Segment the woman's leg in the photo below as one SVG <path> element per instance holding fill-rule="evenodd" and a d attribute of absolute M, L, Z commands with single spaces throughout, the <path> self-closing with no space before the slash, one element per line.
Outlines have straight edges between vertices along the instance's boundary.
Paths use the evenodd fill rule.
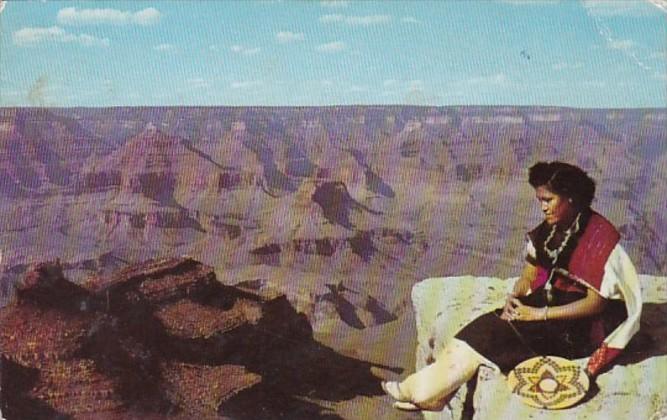
<path fill-rule="evenodd" d="M 461 340 L 453 339 L 437 356 L 434 363 L 412 374 L 399 384 L 399 388 L 404 397 L 422 409 L 441 410 L 459 387 L 473 377 L 483 360 L 473 349 Z"/>

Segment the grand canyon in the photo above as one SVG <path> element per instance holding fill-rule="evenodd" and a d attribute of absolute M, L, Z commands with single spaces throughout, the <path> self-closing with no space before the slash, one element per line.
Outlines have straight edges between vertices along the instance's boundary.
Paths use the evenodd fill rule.
<path fill-rule="evenodd" d="M 285 296 L 295 312 L 306 318 L 313 334 L 308 346 L 322 346 L 353 368 L 364 370 L 359 396 L 343 394 L 329 409 L 331 417 L 353 418 L 358 406 L 383 418 L 406 418 L 388 408 L 374 379 L 413 370 L 416 335 L 409 292 L 419 280 L 430 277 L 466 275 L 506 278 L 517 276 L 524 259 L 525 233 L 542 219 L 527 177 L 527 168 L 538 161 L 562 160 L 582 166 L 598 183 L 593 208 L 611 220 L 622 234 L 622 242 L 640 273 L 658 276 L 667 273 L 667 115 L 666 109 L 585 109 L 550 107 L 513 107 L 332 106 L 328 107 L 218 107 L 0 108 L 0 303 L 3 307 L 17 297 L 16 285 L 37 263 L 58 261 L 66 278 L 79 285 L 149 260 L 184 258 L 210 266 L 222 286 L 266 284 Z"/>

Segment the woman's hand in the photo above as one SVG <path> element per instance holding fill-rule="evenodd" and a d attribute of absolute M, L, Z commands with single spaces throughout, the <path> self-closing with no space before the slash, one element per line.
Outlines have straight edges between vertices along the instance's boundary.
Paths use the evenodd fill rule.
<path fill-rule="evenodd" d="M 537 321 L 544 320 L 545 308 L 538 308 L 522 304 L 519 299 L 509 294 L 504 310 L 500 318 L 509 321 Z"/>
<path fill-rule="evenodd" d="M 525 296 L 530 292 L 530 286 L 537 276 L 538 270 L 536 266 L 526 262 L 520 277 L 514 285 L 512 293 L 508 294 L 500 319 L 509 321 L 518 320 L 527 321 L 526 317 L 538 317 L 530 320 L 538 320 L 543 319 L 544 313 L 538 308 L 533 308 L 522 304 L 516 297 Z"/>
<path fill-rule="evenodd" d="M 512 299 L 516 299 L 516 295 L 511 293 L 507 295 L 507 296 L 505 304 L 503 308 L 503 311 L 500 317 L 501 319 L 509 321 L 511 318 L 511 312 L 513 309 L 513 307 L 511 303 Z"/>

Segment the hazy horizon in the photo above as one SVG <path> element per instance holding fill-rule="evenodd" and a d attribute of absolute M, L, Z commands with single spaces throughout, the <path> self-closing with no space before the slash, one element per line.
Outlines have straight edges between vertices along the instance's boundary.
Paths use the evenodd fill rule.
<path fill-rule="evenodd" d="M 32 105 L 12 106 L 0 106 L 0 109 L 35 109 L 54 110 L 61 109 L 65 110 L 80 109 L 103 109 L 126 108 L 268 108 L 340 108 L 351 108 L 355 107 L 372 108 L 410 107 L 417 108 L 536 108 L 559 109 L 592 110 L 664 110 L 664 107 L 587 107 L 565 106 L 537 105 L 512 105 L 508 104 L 490 105 L 477 104 L 461 105 L 457 104 L 445 105 L 418 105 L 397 103 L 395 104 L 339 104 L 317 105 L 264 105 L 260 104 L 238 105 L 175 105 L 171 104 L 157 105 L 121 105 L 99 106 L 40 106 Z"/>

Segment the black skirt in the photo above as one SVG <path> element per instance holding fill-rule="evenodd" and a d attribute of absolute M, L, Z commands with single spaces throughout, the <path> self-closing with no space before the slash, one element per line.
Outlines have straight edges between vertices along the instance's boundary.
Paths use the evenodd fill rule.
<path fill-rule="evenodd" d="M 594 318 L 590 317 L 573 320 L 521 321 L 506 321 L 501 319 L 502 309 L 497 309 L 475 319 L 464 327 L 454 336 L 458 339 L 464 341 L 483 356 L 497 365 L 505 374 L 522 361 L 540 355 L 550 355 L 573 359 L 589 356 L 598 347 L 591 342 L 591 330 Z M 605 322 L 605 331 L 610 332 L 627 317 L 623 302 L 609 301 L 603 315 L 613 314 L 611 322 Z M 554 289 L 551 306 L 564 305 L 583 298 L 582 293 L 564 292 Z M 523 304 L 535 307 L 543 307 L 547 304 L 546 295 L 542 288 L 527 296 L 518 298 Z"/>

